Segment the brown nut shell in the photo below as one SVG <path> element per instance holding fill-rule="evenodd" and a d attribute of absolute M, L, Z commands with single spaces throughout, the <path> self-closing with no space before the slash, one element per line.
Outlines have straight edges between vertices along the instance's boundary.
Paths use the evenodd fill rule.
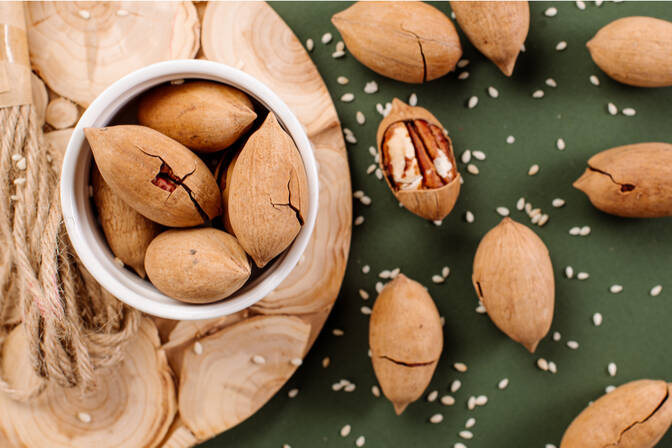
<path fill-rule="evenodd" d="M 88 128 L 84 130 L 87 139 L 91 147 L 96 163 L 104 180 L 119 197 L 138 212 L 147 218 L 162 225 L 173 227 L 187 227 L 199 225 L 221 214 L 221 194 L 213 175 L 203 161 L 187 148 L 178 142 L 148 127 L 135 125 L 121 125 L 103 128 Z"/>
<path fill-rule="evenodd" d="M 438 78 L 453 70 L 462 53 L 459 37 L 452 22 L 443 12 L 428 4 L 421 2 L 358 2 L 346 9 L 332 16 L 332 22 L 341 34 L 350 53 L 361 63 L 377 73 L 393 79 L 409 83 L 421 83 Z"/>
<path fill-rule="evenodd" d="M 539 342 L 549 331 L 554 314 L 554 274 L 548 250 L 542 240 L 529 228 L 507 217 L 485 235 L 479 245 L 474 259 L 472 280 L 477 294 L 493 323 L 513 340 L 520 343 L 531 352 L 534 352 Z"/>
<path fill-rule="evenodd" d="M 372 311 L 369 327 L 369 342 L 373 367 L 384 394 L 392 403 L 397 414 L 401 414 L 407 406 L 421 396 L 429 384 L 441 354 L 443 346 L 443 332 L 438 311 L 431 297 L 425 288 L 417 282 L 399 274 L 396 278 L 385 286 L 377 298 Z"/>
<path fill-rule="evenodd" d="M 105 237 L 112 253 L 124 263 L 134 269 L 141 278 L 145 278 L 146 274 L 144 264 L 146 250 L 150 243 L 161 232 L 161 226 L 141 215 L 123 201 L 105 182 L 94 164 L 91 177 L 93 192 L 93 198 Z"/>
<path fill-rule="evenodd" d="M 148 247 L 145 259 L 145 267 L 150 280 L 158 290 L 171 297 L 189 303 L 208 303 L 228 297 L 244 285 L 251 273 L 251 267 L 246 254 L 233 236 L 223 231 L 212 228 L 168 230 L 155 238 Z"/>
<path fill-rule="evenodd" d="M 283 130 L 274 114 L 270 112 L 260 128 L 251 135 L 241 151 L 227 171 L 225 186 L 225 200 L 228 224 L 243 248 L 252 258 L 258 267 L 262 267 L 282 252 L 292 243 L 302 226 L 308 207 L 308 188 L 307 179 L 302 159 L 291 137 Z"/>
<path fill-rule="evenodd" d="M 576 417 L 567 429 L 561 442 L 560 448 L 653 448 L 664 435 L 672 423 L 672 385 L 660 380 L 640 380 L 625 384 L 606 394 L 590 405 Z"/>
<path fill-rule="evenodd" d="M 450 1 L 451 8 L 461 29 L 476 48 L 496 65 L 507 76 L 511 76 L 518 56 L 528 34 L 530 20 L 529 5 L 527 1 Z"/>
<path fill-rule="evenodd" d="M 252 103 L 248 96 L 239 90 L 220 83 L 209 81 L 188 81 L 182 84 L 165 84 L 154 88 L 143 95 L 138 107 L 138 120 L 141 125 L 150 127 L 172 138 L 195 151 L 208 153 L 226 149 L 250 129 L 257 116 Z"/>
<path fill-rule="evenodd" d="M 672 216 L 672 144 L 651 142 L 616 147 L 601 152 L 588 159 L 588 167 L 582 176 L 574 182 L 573 186 L 585 193 L 595 207 L 607 213 L 623 217 L 638 217 L 643 218 Z"/>
<path fill-rule="evenodd" d="M 384 165 L 383 143 L 386 131 L 396 123 L 411 120 L 423 120 L 444 130 L 443 127 L 436 117 L 424 108 L 410 106 L 395 97 L 392 103 L 391 111 L 379 124 L 376 140 L 379 153 L 379 163 L 385 179 L 388 186 L 395 196 L 403 205 L 407 209 L 413 213 L 425 219 L 436 221 L 444 219 L 452 210 L 459 195 L 461 184 L 460 174 L 457 172 L 452 143 L 448 136 L 444 136 L 448 143 L 449 149 L 449 159 L 452 164 L 453 178 L 445 185 L 438 188 L 407 190 L 396 188 L 391 181 L 389 169 Z"/>
<path fill-rule="evenodd" d="M 616 81 L 633 86 L 646 87 L 659 87 L 672 86 L 672 22 L 650 17 L 626 17 L 614 21 L 603 27 L 598 32 L 587 44 L 588 49 L 594 62 L 609 76 Z"/>

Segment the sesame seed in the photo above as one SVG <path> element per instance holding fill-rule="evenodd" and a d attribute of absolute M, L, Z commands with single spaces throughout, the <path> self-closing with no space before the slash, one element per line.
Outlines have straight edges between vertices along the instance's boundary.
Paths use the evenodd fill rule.
<path fill-rule="evenodd" d="M 469 98 L 468 103 L 468 108 L 471 109 L 475 108 L 478 104 L 479 100 L 477 96 L 473 96 Z"/>
<path fill-rule="evenodd" d="M 547 214 L 542 214 L 539 218 L 537 225 L 541 227 L 543 226 L 547 223 L 549 219 L 549 215 Z"/>
<path fill-rule="evenodd" d="M 662 291 L 662 285 L 656 285 L 651 289 L 649 294 L 653 297 L 655 297 L 659 295 Z"/>
<path fill-rule="evenodd" d="M 364 446 L 366 440 L 364 436 L 362 435 L 358 437 L 355 442 L 355 445 L 360 448 Z"/>
<path fill-rule="evenodd" d="M 479 304 L 475 309 L 476 313 L 480 314 L 484 314 L 488 312 L 487 311 L 484 305 L 479 300 Z"/>
<path fill-rule="evenodd" d="M 467 149 L 462 153 L 461 157 L 461 161 L 466 164 L 470 162 L 471 158 L 472 155 L 470 150 L 468 149 Z"/>
<path fill-rule="evenodd" d="M 302 365 L 303 364 L 303 360 L 300 358 L 293 358 L 290 360 L 290 364 L 297 367 Z"/>
<path fill-rule="evenodd" d="M 125 266 L 124 262 L 119 258 L 117 257 L 115 257 L 113 261 L 119 268 L 124 268 Z"/>
<path fill-rule="evenodd" d="M 332 330 L 332 334 L 335 336 L 342 336 L 344 335 L 344 331 L 340 329 L 336 328 Z"/>
<path fill-rule="evenodd" d="M 544 94 L 544 91 L 540 89 L 536 90 L 532 93 L 532 98 L 537 99 L 543 98 Z"/>
<path fill-rule="evenodd" d="M 555 208 L 560 208 L 564 206 L 566 202 L 565 201 L 564 199 L 558 198 L 554 198 L 552 202 L 552 206 Z"/>
<path fill-rule="evenodd" d="M 370 307 L 366 306 L 362 306 L 360 309 L 361 313 L 364 315 L 371 315 L 372 311 L 372 310 Z"/>
<path fill-rule="evenodd" d="M 468 400 L 467 401 L 467 407 L 470 411 L 471 410 L 475 409 L 476 405 L 475 400 L 477 399 L 473 396 L 470 396 Z"/>
<path fill-rule="evenodd" d="M 90 423 L 92 419 L 91 415 L 85 412 L 78 412 L 77 417 L 82 423 Z"/>
<path fill-rule="evenodd" d="M 359 125 L 364 125 L 366 122 L 366 118 L 362 111 L 357 111 L 356 114 L 356 120 Z"/>
<path fill-rule="evenodd" d="M 618 109 L 616 105 L 614 103 L 610 102 L 609 102 L 607 106 L 607 109 L 610 115 L 614 116 L 618 114 Z"/>
<path fill-rule="evenodd" d="M 203 353 L 203 348 L 201 343 L 197 341 L 196 341 L 193 346 L 193 350 L 195 354 L 200 355 Z"/>
<path fill-rule="evenodd" d="M 383 116 L 385 116 L 385 112 L 383 106 L 379 103 L 376 104 L 376 109 L 379 114 Z"/>
<path fill-rule="evenodd" d="M 486 405 L 488 401 L 488 397 L 484 395 L 479 395 L 481 396 L 476 397 L 474 403 L 478 406 L 484 406 Z"/>
<path fill-rule="evenodd" d="M 445 278 L 440 275 L 433 275 L 431 279 L 433 283 L 438 284 L 444 283 L 445 282 Z"/>
<path fill-rule="evenodd" d="M 378 281 L 380 282 L 376 282 L 375 288 L 377 293 L 380 293 L 382 290 L 384 286 L 382 282 Z"/>
<path fill-rule="evenodd" d="M 451 19 L 455 20 L 456 19 L 456 15 L 454 11 L 451 11 Z"/>
<path fill-rule="evenodd" d="M 82 18 L 86 20 L 90 19 L 91 15 L 89 11 L 87 10 L 79 10 L 78 13 L 78 15 Z"/>
<path fill-rule="evenodd" d="M 363 196 L 360 200 L 360 201 L 363 205 L 367 205 L 367 206 L 371 204 L 372 202 L 371 198 L 367 196 Z"/>
<path fill-rule="evenodd" d="M 546 443 L 544 448 L 558 448 L 553 444 L 548 443 L 547 445 Z"/>
<path fill-rule="evenodd" d="M 357 226 L 358 226 L 364 223 L 365 219 L 363 216 L 357 216 L 354 221 L 354 225 Z"/>
<path fill-rule="evenodd" d="M 379 278 L 384 279 L 389 279 L 391 276 L 391 271 L 387 270 L 383 270 L 378 274 Z"/>
<path fill-rule="evenodd" d="M 346 85 L 349 83 L 349 79 L 347 77 L 343 76 L 339 76 L 337 79 L 337 83 L 341 85 Z"/>
<path fill-rule="evenodd" d="M 468 172 L 473 175 L 477 175 L 479 174 L 479 170 L 477 166 L 473 164 L 469 163 L 471 164 L 468 164 L 467 169 Z"/>
<path fill-rule="evenodd" d="M 623 288 L 623 286 L 618 284 L 613 284 L 609 289 L 611 293 L 616 294 L 622 292 Z"/>
<path fill-rule="evenodd" d="M 561 340 L 561 333 L 557 331 L 555 331 L 552 337 L 553 341 L 557 342 Z"/>
<path fill-rule="evenodd" d="M 567 47 L 567 42 L 565 41 L 561 41 L 557 43 L 555 47 L 556 51 L 564 51 Z"/>
<path fill-rule="evenodd" d="M 357 140 L 354 134 L 350 133 L 348 134 L 346 134 L 345 137 L 346 142 L 353 144 L 357 144 Z"/>
<path fill-rule="evenodd" d="M 496 208 L 496 212 L 500 215 L 504 217 L 509 216 L 510 212 L 508 208 L 506 207 L 501 206 Z"/>
<path fill-rule="evenodd" d="M 327 32 L 328 33 L 323 34 L 321 38 L 321 42 L 324 44 L 327 44 L 331 42 L 332 40 L 332 34 Z"/>
<path fill-rule="evenodd" d="M 537 225 L 541 219 L 541 214 L 539 211 L 539 214 L 537 214 L 531 217 L 531 223 Z"/>
<path fill-rule="evenodd" d="M 459 362 L 458 362 L 453 364 L 453 366 L 456 371 L 463 373 L 467 371 L 468 369 L 468 368 L 465 363 Z"/>
<path fill-rule="evenodd" d="M 622 110 L 622 114 L 626 116 L 631 117 L 636 115 L 636 110 L 633 108 L 625 108 Z"/>
<path fill-rule="evenodd" d="M 544 15 L 548 17 L 553 17 L 557 15 L 557 8 L 553 7 L 549 7 L 544 11 Z"/>
<path fill-rule="evenodd" d="M 458 442 L 453 445 L 453 448 L 468 448 L 462 443 Z"/>
<path fill-rule="evenodd" d="M 322 360 L 321 364 L 323 368 L 327 368 L 330 364 L 330 358 L 328 357 L 324 357 Z"/>
<path fill-rule="evenodd" d="M 308 37 L 305 44 L 307 51 L 311 52 L 312 51 L 314 47 L 314 43 L 313 39 L 309 38 Z"/>
<path fill-rule="evenodd" d="M 603 0 L 595 0 L 595 4 L 598 8 L 599 7 L 603 4 Z"/>
<path fill-rule="evenodd" d="M 538 164 L 534 164 L 529 168 L 528 173 L 529 176 L 533 176 L 537 174 L 539 171 L 539 166 Z"/>
<path fill-rule="evenodd" d="M 589 78 L 591 84 L 592 84 L 595 86 L 599 86 L 600 84 L 599 78 L 595 75 L 591 75 Z"/>
<path fill-rule="evenodd" d="M 516 204 L 516 209 L 520 211 L 521 211 L 524 209 L 525 205 L 525 199 L 524 197 L 520 197 Z"/>
<path fill-rule="evenodd" d="M 344 51 L 345 49 L 345 45 L 343 41 L 338 41 L 335 47 L 337 51 Z"/>
<path fill-rule="evenodd" d="M 15 184 L 13 185 L 19 186 L 23 185 L 26 183 L 26 179 L 22 177 L 15 179 L 13 183 Z"/>
<path fill-rule="evenodd" d="M 381 393 L 379 388 L 377 385 L 373 385 L 371 388 L 371 392 L 373 396 L 377 398 L 380 397 Z"/>
<path fill-rule="evenodd" d="M 441 404 L 445 405 L 446 406 L 451 406 L 455 404 L 455 398 L 449 395 L 443 395 L 440 400 Z"/>
<path fill-rule="evenodd" d="M 607 369 L 609 376 L 613 377 L 616 376 L 617 372 L 617 367 L 615 363 L 611 362 L 610 362 L 607 367 Z"/>
<path fill-rule="evenodd" d="M 185 80 L 183 79 L 175 79 L 170 81 L 171 85 L 180 85 L 184 84 Z"/>
<path fill-rule="evenodd" d="M 585 5 L 584 1 L 580 0 L 577 0 L 576 3 L 577 8 L 581 10 L 585 10 L 586 9 L 586 5 Z"/>
<path fill-rule="evenodd" d="M 579 233 L 580 236 L 586 236 L 590 234 L 591 233 L 591 229 L 590 226 L 582 226 Z"/>
<path fill-rule="evenodd" d="M 366 194 L 361 190 L 357 190 L 353 192 L 353 198 L 360 199 Z"/>
<path fill-rule="evenodd" d="M 486 159 L 486 155 L 483 151 L 477 150 L 476 150 L 472 152 L 473 157 L 477 160 L 482 161 Z"/>
<path fill-rule="evenodd" d="M 27 163 L 25 157 L 22 157 L 17 163 L 16 165 L 19 170 L 25 170 L 27 166 Z"/>
<path fill-rule="evenodd" d="M 382 180 L 383 176 L 382 172 L 379 168 L 375 170 L 375 175 L 378 180 Z"/>
<path fill-rule="evenodd" d="M 474 214 L 470 211 L 466 211 L 465 216 L 465 221 L 468 223 L 473 223 L 475 219 Z"/>
<path fill-rule="evenodd" d="M 586 272 L 579 272 L 577 275 L 577 279 L 580 280 L 585 280 L 589 278 L 589 274 Z"/>
<path fill-rule="evenodd" d="M 255 355 L 252 357 L 252 361 L 254 364 L 261 365 L 262 365 L 266 363 L 266 361 L 264 357 L 260 355 Z"/>
<path fill-rule="evenodd" d="M 356 385 L 352 383 L 348 383 L 344 388 L 343 390 L 346 392 L 352 392 L 355 390 L 356 386 Z"/>
<path fill-rule="evenodd" d="M 610 385 L 605 388 L 605 393 L 609 393 L 613 392 L 616 388 L 615 386 L 611 385 Z"/>
<path fill-rule="evenodd" d="M 348 423 L 341 428 L 340 433 L 341 437 L 346 437 L 350 434 L 351 430 L 351 427 Z"/>
<path fill-rule="evenodd" d="M 332 58 L 337 59 L 341 58 L 345 56 L 345 52 L 341 50 L 342 51 L 337 50 L 332 53 Z"/>
<path fill-rule="evenodd" d="M 557 87 L 557 83 L 555 79 L 553 78 L 548 78 L 545 80 L 545 84 L 550 87 L 554 87 L 553 88 Z"/>
<path fill-rule="evenodd" d="M 461 387 L 462 385 L 461 381 L 456 379 L 451 384 L 450 389 L 452 393 L 456 393 Z"/>
<path fill-rule="evenodd" d="M 378 85 L 376 81 L 370 81 L 365 84 L 363 91 L 367 94 L 372 94 L 377 92 L 378 90 Z"/>
<path fill-rule="evenodd" d="M 458 434 L 460 437 L 466 440 L 469 440 L 473 438 L 473 434 L 471 431 L 465 430 L 463 430 L 458 433 Z"/>
<path fill-rule="evenodd" d="M 601 313 L 595 313 L 592 317 L 593 323 L 595 326 L 599 326 L 602 324 L 603 320 Z"/>
<path fill-rule="evenodd" d="M 116 11 L 116 15 L 122 17 L 128 16 L 129 14 L 128 10 L 120 9 Z"/>
<path fill-rule="evenodd" d="M 549 361 L 548 366 L 549 370 L 552 374 L 556 374 L 557 372 L 557 367 L 555 363 L 553 361 Z"/>
<path fill-rule="evenodd" d="M 409 97 L 409 105 L 414 106 L 416 106 L 418 101 L 418 98 L 416 93 L 412 93 Z"/>
<path fill-rule="evenodd" d="M 548 371 L 549 365 L 548 367 L 548 362 L 547 360 L 543 358 L 539 358 L 536 363 L 537 367 L 542 370 L 544 371 Z"/>
<path fill-rule="evenodd" d="M 487 90 L 490 97 L 493 98 L 498 98 L 499 94 L 498 90 L 494 87 L 493 86 L 489 86 Z"/>
<path fill-rule="evenodd" d="M 515 137 L 511 135 L 507 137 L 506 142 L 507 144 L 511 144 L 515 143 Z"/>
<path fill-rule="evenodd" d="M 377 168 L 377 166 L 376 164 L 372 164 L 367 168 L 366 173 L 369 175 L 373 173 Z"/>
<path fill-rule="evenodd" d="M 558 138 L 556 142 L 556 148 L 561 151 L 565 150 L 566 146 L 566 144 L 563 138 Z"/>
<path fill-rule="evenodd" d="M 470 60 L 466 59 L 462 59 L 458 61 L 457 66 L 459 68 L 463 68 L 470 64 Z"/>
<path fill-rule="evenodd" d="M 579 344 L 577 341 L 571 340 L 566 342 L 567 347 L 573 350 L 575 350 L 579 348 Z"/>
<path fill-rule="evenodd" d="M 531 215 L 532 208 L 532 204 L 528 202 L 527 202 L 524 207 L 525 211 L 528 215 Z"/>
<path fill-rule="evenodd" d="M 509 379 L 507 378 L 502 378 L 504 379 L 500 380 L 497 386 L 499 390 L 504 390 L 508 387 L 509 383 Z"/>
<path fill-rule="evenodd" d="M 16 162 L 20 160 L 23 156 L 22 156 L 19 154 L 13 154 L 11 157 L 14 162 Z"/>
<path fill-rule="evenodd" d="M 346 93 L 341 96 L 341 101 L 347 103 L 352 102 L 355 98 L 354 94 L 352 93 Z"/>
<path fill-rule="evenodd" d="M 364 265 L 362 268 L 362 273 L 367 274 L 370 272 L 370 266 L 368 265 Z"/>
<path fill-rule="evenodd" d="M 365 290 L 363 289 L 359 289 L 359 294 L 362 300 L 368 300 L 370 296 L 369 297 L 369 293 Z"/>
<path fill-rule="evenodd" d="M 437 424 L 442 422 L 444 417 L 443 416 L 442 414 L 438 413 L 436 413 L 430 417 L 429 421 L 434 424 Z"/>
<path fill-rule="evenodd" d="M 299 391 L 297 388 L 293 388 L 288 391 L 288 397 L 290 398 L 294 398 L 298 395 Z"/>
<path fill-rule="evenodd" d="M 465 80 L 469 78 L 470 74 L 470 72 L 468 71 L 462 71 L 464 72 L 459 73 L 457 77 L 458 80 Z"/>
<path fill-rule="evenodd" d="M 573 236 L 577 236 L 580 234 L 581 230 L 581 228 L 576 226 L 571 228 L 570 227 L 569 234 Z"/>
<path fill-rule="evenodd" d="M 430 402 L 435 402 L 438 397 L 438 391 L 436 390 L 432 390 L 427 396 L 427 401 Z"/>

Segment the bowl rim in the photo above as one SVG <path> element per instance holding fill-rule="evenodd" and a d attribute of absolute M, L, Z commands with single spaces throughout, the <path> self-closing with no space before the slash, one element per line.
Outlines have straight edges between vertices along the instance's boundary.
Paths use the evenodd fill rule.
<path fill-rule="evenodd" d="M 316 161 L 311 143 L 302 124 L 283 100 L 262 82 L 250 75 L 230 66 L 212 61 L 187 59 L 160 62 L 139 69 L 126 75 L 106 88 L 87 108 L 74 129 L 64 154 L 60 183 L 61 208 L 68 235 L 75 251 L 86 268 L 102 287 L 123 302 L 141 311 L 158 317 L 180 320 L 192 320 L 214 318 L 235 313 L 253 305 L 273 291 L 290 273 L 299 261 L 310 241 L 317 217 L 319 196 L 319 185 Z M 207 304 L 194 304 L 178 301 L 160 293 L 147 279 L 142 279 L 133 272 L 117 265 L 99 227 L 92 218 L 92 206 L 90 202 L 88 176 L 92 155 L 83 132 L 86 127 L 107 125 L 123 106 L 143 92 L 159 84 L 177 79 L 197 79 L 216 81 L 242 90 L 273 112 L 295 142 L 303 161 L 308 183 L 308 210 L 303 225 L 292 244 L 258 277 L 231 297 Z M 86 177 L 80 172 L 85 169 Z"/>

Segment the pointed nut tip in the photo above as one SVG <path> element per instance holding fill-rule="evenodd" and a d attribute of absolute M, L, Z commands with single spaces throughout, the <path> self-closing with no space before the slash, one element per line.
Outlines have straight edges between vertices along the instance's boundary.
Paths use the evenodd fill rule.
<path fill-rule="evenodd" d="M 539 343 L 539 341 L 533 341 L 535 342 L 527 343 L 522 343 L 522 344 L 529 352 L 533 354 L 536 350 L 537 347 Z"/>
<path fill-rule="evenodd" d="M 396 415 L 398 416 L 402 414 L 407 407 L 408 405 L 408 403 L 393 403 L 394 410 Z"/>

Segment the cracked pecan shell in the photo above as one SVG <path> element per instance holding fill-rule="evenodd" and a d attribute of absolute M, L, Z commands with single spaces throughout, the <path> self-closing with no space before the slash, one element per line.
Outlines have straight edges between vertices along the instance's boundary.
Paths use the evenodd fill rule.
<path fill-rule="evenodd" d="M 595 207 L 607 213 L 623 217 L 637 217 L 642 218 L 672 216 L 672 144 L 651 142 L 616 147 L 601 152 L 588 159 L 588 167 L 582 176 L 574 182 L 573 186 L 584 192 Z"/>
<path fill-rule="evenodd" d="M 86 128 L 84 132 L 92 150 L 96 164 L 104 180 L 121 199 L 143 216 L 162 225 L 173 227 L 187 227 L 199 225 L 221 214 L 221 196 L 216 180 L 208 168 L 195 154 L 178 142 L 148 127 L 135 125 L 121 125 L 103 128 Z"/>
<path fill-rule="evenodd" d="M 226 171 L 226 175 L 222 180 L 224 205 L 226 209 L 225 224 L 234 234 L 244 249 L 252 258 L 258 267 L 262 267 L 282 252 L 292 243 L 302 226 L 308 207 L 308 190 L 307 179 L 302 159 L 291 137 L 283 130 L 274 114 L 270 112 L 259 129 L 252 134 Z"/>
<path fill-rule="evenodd" d="M 672 386 L 664 381 L 656 380 L 638 380 L 621 386 L 598 399 L 577 416 L 567 429 L 561 442 L 560 448 L 653 448 L 668 430 L 672 422 L 672 400 L 670 396 Z"/>
<path fill-rule="evenodd" d="M 443 346 L 443 333 L 438 311 L 431 297 L 425 288 L 417 282 L 399 274 L 396 278 L 385 286 L 377 298 L 372 311 L 369 327 L 369 343 L 374 371 L 384 394 L 392 403 L 397 414 L 401 414 L 409 404 L 420 398 L 430 382 L 439 360 Z"/>
<path fill-rule="evenodd" d="M 438 78 L 453 70 L 462 54 L 462 50 L 457 32 L 452 22 L 444 13 L 432 6 L 421 2 L 358 2 L 347 9 L 332 16 L 332 22 L 341 34 L 350 53 L 360 62 L 372 70 L 386 77 L 409 83 L 421 83 Z"/>

